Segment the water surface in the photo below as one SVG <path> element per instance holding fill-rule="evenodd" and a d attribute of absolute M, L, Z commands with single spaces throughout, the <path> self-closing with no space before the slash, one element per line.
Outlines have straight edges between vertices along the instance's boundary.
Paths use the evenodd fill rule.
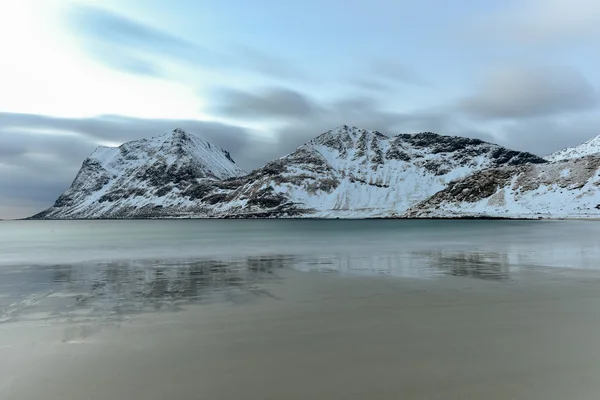
<path fill-rule="evenodd" d="M 117 398 L 140 399 L 180 398 L 184 399 L 375 398 L 445 399 L 452 398 L 593 399 L 599 391 L 600 355 L 600 223 L 590 221 L 229 220 L 136 221 L 2 221 L 0 229 L 0 399 L 96 399 Z"/>

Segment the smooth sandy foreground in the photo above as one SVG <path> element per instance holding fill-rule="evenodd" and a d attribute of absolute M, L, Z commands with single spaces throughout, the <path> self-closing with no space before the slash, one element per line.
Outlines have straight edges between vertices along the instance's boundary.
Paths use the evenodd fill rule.
<path fill-rule="evenodd" d="M 488 281 L 457 277 L 443 277 L 431 280 L 348 277 L 330 274 L 283 271 L 281 282 L 262 284 L 261 294 L 245 302 L 191 306 L 179 312 L 145 314 L 117 323 L 90 322 L 78 324 L 31 319 L 0 325 L 0 399 L 18 399 L 212 399 L 561 399 L 599 399 L 600 395 L 600 282 L 597 276 L 572 273 L 542 273 L 520 281 Z"/>

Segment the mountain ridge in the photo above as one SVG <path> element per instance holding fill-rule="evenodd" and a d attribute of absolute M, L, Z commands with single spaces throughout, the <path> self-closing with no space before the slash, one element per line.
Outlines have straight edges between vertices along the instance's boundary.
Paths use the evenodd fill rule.
<path fill-rule="evenodd" d="M 179 207 L 183 209 L 193 209 L 197 206 L 181 196 L 192 181 L 198 180 L 215 181 L 243 175 L 247 173 L 236 165 L 228 152 L 180 129 L 176 129 L 154 137 L 127 142 L 117 147 L 100 146 L 86 159 L 70 187 L 56 201 L 53 206 L 31 218 L 90 218 L 98 216 L 116 217 L 122 214 L 124 208 L 134 211 L 140 208 L 141 215 L 155 207 Z"/>
<path fill-rule="evenodd" d="M 400 214 L 411 206 L 444 188 L 447 182 L 467 175 L 475 170 L 499 165 L 532 162 L 542 163 L 546 161 L 532 154 L 510 150 L 481 140 L 439 135 L 434 133 L 402 134 L 389 137 L 378 132 L 344 125 L 319 135 L 301 146 L 297 150 L 266 165 L 250 174 L 255 179 L 249 184 L 243 185 L 240 194 L 270 188 L 270 195 L 264 194 L 274 203 L 279 202 L 282 208 L 273 207 L 268 211 L 286 214 L 290 209 L 290 204 L 294 204 L 293 213 L 325 218 L 346 217 L 362 218 L 388 216 Z M 234 216 L 244 208 L 244 215 L 264 215 L 264 209 L 241 203 L 241 207 L 229 209 L 229 216 Z"/>
<path fill-rule="evenodd" d="M 559 161 L 571 159 L 600 153 L 600 135 L 599 135 L 585 142 L 580 145 L 573 147 L 568 147 L 558 151 L 550 154 L 544 157 L 547 161 Z"/>
<path fill-rule="evenodd" d="M 166 217 L 229 218 L 266 217 L 359 218 L 400 216 L 407 210 L 443 189 L 451 182 L 482 170 L 506 165 L 541 164 L 548 162 L 530 153 L 516 151 L 477 139 L 441 135 L 430 132 L 387 136 L 377 131 L 343 125 L 315 137 L 292 152 L 248 173 L 236 166 L 229 153 L 180 129 L 155 137 L 126 143 L 116 148 L 100 147 L 85 160 L 71 187 L 57 199 L 54 206 L 31 218 L 123 218 Z"/>
<path fill-rule="evenodd" d="M 518 166 L 510 166 L 480 171 L 462 179 L 453 182 L 446 188 L 408 210 L 405 216 L 409 218 L 468 217 L 492 217 L 515 218 L 529 217 L 548 218 L 581 218 L 600 217 L 600 153 L 543 164 L 529 164 Z"/>

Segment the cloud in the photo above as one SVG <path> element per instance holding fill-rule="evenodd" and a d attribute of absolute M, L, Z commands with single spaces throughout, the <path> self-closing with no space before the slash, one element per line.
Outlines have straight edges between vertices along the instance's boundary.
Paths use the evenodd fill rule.
<path fill-rule="evenodd" d="M 114 69 L 138 75 L 140 74 L 153 77 L 167 77 L 165 62 L 185 63 L 194 68 L 200 67 L 211 68 L 220 72 L 227 70 L 245 71 L 277 79 L 310 79 L 306 73 L 285 59 L 267 53 L 256 48 L 242 45 L 233 46 L 228 50 L 215 51 L 189 40 L 120 14 L 105 9 L 87 5 L 78 5 L 70 8 L 66 16 L 67 23 L 76 34 L 81 37 L 82 48 L 96 60 Z"/>
<path fill-rule="evenodd" d="M 506 122 L 497 128 L 497 143 L 543 156 L 567 147 L 574 147 L 600 134 L 600 115 L 593 113 L 585 116 L 569 117 L 546 117 L 528 120 L 519 120 Z"/>
<path fill-rule="evenodd" d="M 291 79 L 310 80 L 314 79 L 309 74 L 292 63 L 285 59 L 268 53 L 256 48 L 244 45 L 239 45 L 232 49 L 233 55 L 229 56 L 238 64 L 240 68 L 258 73 L 262 75 L 277 78 Z"/>
<path fill-rule="evenodd" d="M 351 84 L 360 89 L 361 89 L 373 92 L 388 92 L 386 93 L 392 92 L 396 90 L 395 86 L 388 83 L 382 82 L 376 79 L 362 77 L 360 78 L 351 79 L 350 82 Z"/>
<path fill-rule="evenodd" d="M 385 134 L 392 135 L 400 133 L 410 133 L 428 131 L 444 133 L 463 132 L 467 131 L 464 125 L 450 116 L 435 110 L 428 110 L 405 113 L 385 109 L 381 103 L 371 96 L 357 96 L 330 102 L 316 103 L 314 108 L 320 110 L 309 118 L 289 120 L 276 131 L 277 143 L 276 149 L 283 155 L 292 151 L 298 146 L 326 131 L 344 124 L 368 129 L 377 130 Z"/>
<path fill-rule="evenodd" d="M 511 66 L 494 70 L 481 84 L 475 94 L 458 101 L 458 109 L 473 117 L 487 119 L 518 118 L 534 117 L 586 110 L 590 109 L 597 104 L 598 97 L 594 88 L 579 72 L 569 68 L 549 67 Z"/>
<path fill-rule="evenodd" d="M 250 170 L 292 151 L 300 145 L 326 131 L 342 124 L 352 125 L 377 130 L 385 134 L 409 133 L 431 131 L 444 134 L 476 137 L 512 148 L 544 155 L 567 146 L 574 146 L 600 133 L 598 113 L 590 112 L 575 115 L 557 114 L 525 118 L 497 119 L 473 118 L 467 113 L 458 113 L 450 107 L 403 113 L 388 109 L 371 96 L 350 97 L 334 101 L 317 101 L 298 92 L 275 86 L 257 93 L 236 91 L 229 99 L 233 103 L 224 105 L 239 107 L 233 114 L 243 118 L 269 113 L 277 117 L 272 120 L 274 139 L 270 141 L 254 135 L 252 131 L 237 126 L 211 122 L 188 120 L 142 119 L 118 116 L 102 116 L 82 119 L 49 117 L 39 115 L 0 113 L 0 198 L 0 217 L 27 216 L 48 207 L 70 184 L 85 157 L 100 143 L 110 142 L 116 143 L 148 137 L 179 127 L 196 134 L 212 143 L 229 151 L 242 168 Z M 278 96 L 268 95 L 279 92 Z"/>
<path fill-rule="evenodd" d="M 217 105 L 214 110 L 220 114 L 236 118 L 255 118 L 259 119 L 274 118 L 303 118 L 311 116 L 318 112 L 319 107 L 311 100 L 306 96 L 296 91 L 282 87 L 272 87 L 255 92 L 257 93 L 231 89 L 222 89 L 217 94 Z"/>
<path fill-rule="evenodd" d="M 39 211 L 50 204 L 69 186 L 84 158 L 93 150 L 95 144 L 83 136 L 65 135 L 57 135 L 42 133 L 30 133 L 15 129 L 0 127 L 0 141 L 5 149 L 10 150 L 0 152 L 0 195 L 4 211 L 0 218 L 15 217 L 24 217 L 32 214 L 23 214 L 23 212 Z M 3 120 L 0 115 L 0 122 Z"/>
<path fill-rule="evenodd" d="M 157 78 L 163 78 L 168 76 L 161 64 L 153 59 L 137 54 L 130 52 L 129 50 L 104 44 L 100 44 L 94 47 L 94 58 L 101 60 L 107 67 L 135 75 L 139 75 Z M 107 50 L 102 51 L 103 48 Z"/>
<path fill-rule="evenodd" d="M 592 39 L 600 36 L 600 3 L 595 0 L 523 0 L 513 3 L 516 5 L 504 12 L 496 10 L 493 15 L 482 15 L 477 21 L 471 34 L 475 33 L 479 37 L 509 40 L 519 42 L 520 44 L 527 43 L 533 44 L 543 42 L 552 42 L 566 40 Z"/>
<path fill-rule="evenodd" d="M 14 214 L 1 214 L 0 218 L 25 217 L 21 212 L 34 208 L 39 211 L 47 207 L 70 185 L 83 161 L 100 143 L 117 143 L 149 137 L 180 127 L 230 152 L 238 165 L 247 170 L 260 166 L 272 156 L 274 145 L 257 137 L 244 128 L 212 122 L 188 120 L 141 119 L 117 116 L 103 116 L 91 118 L 58 118 L 39 115 L 6 113 L 0 113 L 0 185 L 3 208 L 4 212 Z M 29 206 L 24 208 L 19 205 L 26 201 Z"/>
<path fill-rule="evenodd" d="M 397 62 L 387 60 L 389 61 L 380 61 L 372 64 L 369 69 L 370 72 L 374 78 L 384 80 L 388 82 L 395 83 L 408 84 L 418 86 L 426 86 L 427 83 L 421 76 L 411 69 Z"/>
<path fill-rule="evenodd" d="M 55 150 L 62 151 L 63 145 L 73 138 L 81 138 L 94 146 L 101 142 L 121 142 L 155 136 L 178 127 L 195 134 L 216 145 L 230 151 L 235 160 L 237 151 L 251 144 L 257 138 L 249 131 L 240 127 L 220 123 L 194 120 L 166 119 L 147 119 L 119 116 L 103 116 L 88 118 L 61 118 L 30 114 L 0 113 L 0 133 L 3 138 L 3 143 L 10 142 L 20 146 L 27 143 L 43 150 L 45 145 L 51 146 L 52 154 Z M 240 159 L 235 161 L 244 168 L 253 167 L 257 160 L 253 155 L 246 152 L 240 152 Z M 79 151 L 75 157 L 81 160 L 87 155 Z M 73 154 L 71 150 L 66 150 L 64 154 Z M 48 131 L 51 133 L 37 134 L 35 133 Z M 62 132 L 63 136 L 57 135 L 56 132 Z"/>
<path fill-rule="evenodd" d="M 214 64 L 217 60 L 218 56 L 197 44 L 108 10 L 91 6 L 78 5 L 70 8 L 67 17 L 67 21 L 72 28 L 86 40 L 84 48 L 96 59 L 106 63 L 112 67 L 118 67 L 129 72 L 148 72 L 152 74 L 161 69 L 159 61 L 162 59 L 182 61 L 194 64 Z"/>
<path fill-rule="evenodd" d="M 423 88 L 429 85 L 427 81 L 414 71 L 404 65 L 394 61 L 387 60 L 385 61 L 372 62 L 357 76 L 351 77 L 346 81 L 349 85 L 359 89 L 377 93 L 391 93 L 398 91 L 398 87 L 407 85 L 416 86 Z"/>
<path fill-rule="evenodd" d="M 442 134 L 476 138 L 505 146 L 512 149 L 531 152 L 542 156 L 569 146 L 575 146 L 595 136 L 600 134 L 600 116 L 594 109 L 575 114 L 563 113 L 552 113 L 548 115 L 535 116 L 539 106 L 534 107 L 526 113 L 521 110 L 509 113 L 499 112 L 495 109 L 482 109 L 486 118 L 482 118 L 479 113 L 476 119 L 468 113 L 457 113 L 455 104 L 441 107 L 404 113 L 386 109 L 379 101 L 369 96 L 349 98 L 331 102 L 317 102 L 313 100 L 311 109 L 315 110 L 308 119 L 295 116 L 281 119 L 282 124 L 274 130 L 277 139 L 276 144 L 270 151 L 274 158 L 291 152 L 300 145 L 326 131 L 343 124 L 376 130 L 389 135 L 430 131 Z M 506 99 L 506 105 L 516 101 L 523 107 L 526 103 L 519 99 L 520 91 L 516 90 L 516 98 Z M 555 103 L 551 103 L 553 111 L 560 109 Z M 498 115 L 516 117 L 516 118 L 497 118 Z M 253 107 L 253 103 L 249 102 L 247 107 Z"/>
<path fill-rule="evenodd" d="M 388 134 L 428 131 L 474 137 L 482 137 L 488 141 L 492 137 L 443 108 L 417 111 L 405 113 L 387 109 L 374 96 L 351 96 L 331 101 L 318 101 L 300 92 L 279 86 L 272 86 L 255 91 L 246 91 L 227 89 L 222 89 L 217 93 L 218 105 L 213 111 L 228 118 L 244 120 L 249 118 L 272 122 L 276 125 L 270 130 L 275 133 L 276 143 L 267 154 L 274 158 L 290 153 L 299 146 L 323 132 L 344 124 L 375 130 Z"/>

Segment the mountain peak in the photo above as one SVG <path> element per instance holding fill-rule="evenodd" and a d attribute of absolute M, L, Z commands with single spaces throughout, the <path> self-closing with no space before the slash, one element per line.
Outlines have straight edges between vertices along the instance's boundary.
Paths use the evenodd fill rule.
<path fill-rule="evenodd" d="M 197 210 L 198 205 L 191 199 L 213 182 L 246 175 L 246 173 L 234 163 L 229 153 L 181 129 L 174 130 L 152 138 L 127 142 L 118 147 L 99 147 L 86 159 L 71 186 L 56 201 L 54 206 L 42 213 L 46 218 L 53 217 L 68 218 L 92 217 L 96 215 L 119 217 L 129 213 L 145 215 L 163 207 L 181 211 Z"/>
<path fill-rule="evenodd" d="M 176 128 L 170 132 L 165 133 L 163 136 L 167 141 L 169 141 L 174 144 L 180 144 L 187 141 L 191 140 L 191 138 L 196 136 L 190 134 L 183 129 L 179 128 Z"/>
<path fill-rule="evenodd" d="M 543 158 L 549 161 L 561 161 L 576 158 L 583 157 L 589 155 L 600 153 L 600 135 L 599 135 L 585 142 L 578 146 L 570 148 L 566 148 L 551 154 Z"/>
<path fill-rule="evenodd" d="M 181 128 L 175 128 L 170 134 L 175 137 L 179 137 L 183 138 L 188 136 L 189 135 L 186 131 Z"/>
<path fill-rule="evenodd" d="M 320 135 L 308 142 L 310 144 L 324 145 L 329 146 L 335 143 L 338 148 L 340 145 L 353 146 L 358 140 L 372 140 L 369 138 L 377 137 L 381 139 L 387 139 L 388 137 L 375 130 L 370 130 L 347 125 L 341 125 Z"/>
<path fill-rule="evenodd" d="M 388 137 L 378 132 L 347 125 L 341 125 L 324 133 L 301 146 L 293 152 L 247 174 L 236 165 L 227 152 L 179 128 L 148 139 L 128 142 L 117 148 L 100 147 L 86 160 L 71 187 L 57 199 L 54 206 L 40 214 L 36 218 L 103 218 L 161 216 L 243 217 L 300 216 L 324 217 L 331 216 L 381 216 L 398 215 L 447 187 L 452 182 L 477 172 L 494 168 L 547 162 L 534 155 L 508 149 L 476 139 L 440 135 L 429 132 Z M 495 194 L 496 186 L 493 182 L 483 188 Z M 577 161 L 586 164 L 586 158 Z"/>
<path fill-rule="evenodd" d="M 340 135 L 349 134 L 353 136 L 360 135 L 364 133 L 369 134 L 380 135 L 385 136 L 375 130 L 371 130 L 360 128 L 359 127 L 346 125 L 345 124 L 337 127 L 325 133 L 333 135 Z"/>

